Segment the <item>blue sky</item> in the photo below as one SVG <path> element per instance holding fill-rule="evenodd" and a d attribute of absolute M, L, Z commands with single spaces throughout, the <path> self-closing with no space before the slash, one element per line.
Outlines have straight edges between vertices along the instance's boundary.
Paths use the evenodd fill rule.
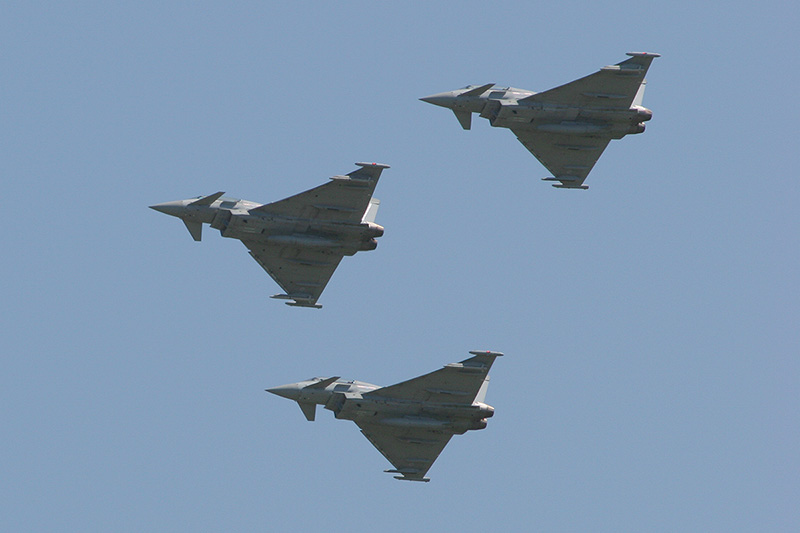
<path fill-rule="evenodd" d="M 247 530 L 289 528 L 584 531 L 797 531 L 800 493 L 798 236 L 798 7 L 788 2 L 628 2 L 463 2 L 375 2 L 196 3 L 7 2 L 0 6 L 2 174 L 6 225 L 1 235 L 3 370 L 0 374 L 0 530 Z M 387 228 L 376 251 L 345 258 L 321 299 L 324 310 L 294 309 L 267 298 L 279 289 L 238 243 L 210 231 L 196 244 L 178 221 L 147 209 L 147 205 L 224 190 L 229 195 L 267 203 L 312 187 L 364 160 L 390 164 L 375 193 L 383 201 L 376 221 Z M 539 92 L 623 60 L 627 51 L 656 51 L 644 103 L 655 112 L 646 133 L 612 142 L 587 180 L 589 191 L 559 191 L 538 180 L 548 172 L 507 132 L 478 119 L 464 132 L 450 112 L 418 101 L 421 96 L 488 81 Z M 505 351 L 494 367 L 487 400 L 497 410 L 487 429 L 454 438 L 422 484 L 400 483 L 381 471 L 389 465 L 352 424 L 322 411 L 312 425 L 295 406 L 263 389 L 316 375 L 338 375 L 388 385 L 465 358 L 473 348 Z"/>

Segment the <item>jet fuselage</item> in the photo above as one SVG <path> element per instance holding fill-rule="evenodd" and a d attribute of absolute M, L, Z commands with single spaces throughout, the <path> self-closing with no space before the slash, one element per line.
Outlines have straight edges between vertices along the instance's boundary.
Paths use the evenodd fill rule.
<path fill-rule="evenodd" d="M 451 109 L 464 130 L 471 129 L 472 114 L 476 113 L 489 121 L 492 126 L 509 129 L 533 156 L 538 159 L 551 173 L 543 181 L 554 181 L 553 186 L 558 188 L 586 190 L 584 182 L 610 141 L 645 132 L 645 123 L 652 118 L 652 112 L 642 105 L 646 85 L 645 76 L 652 62 L 659 54 L 644 52 L 628 52 L 629 58 L 616 64 L 603 67 L 598 71 L 563 85 L 539 93 L 512 87 L 498 87 L 491 83 L 478 86 L 474 85 L 421 98 L 425 102 Z"/>
<path fill-rule="evenodd" d="M 317 301 L 344 256 L 375 249 L 377 245 L 376 239 L 384 234 L 384 228 L 374 223 L 381 202 L 372 196 L 382 171 L 389 167 L 385 164 L 360 162 L 357 169 L 345 175 L 334 175 L 328 182 L 284 199 L 265 204 L 224 197 L 221 191 L 211 195 L 153 205 L 152 209 L 181 219 L 194 240 L 201 241 L 204 223 L 219 230 L 223 237 L 240 240 L 248 249 L 251 256 L 285 292 L 271 296 L 292 306 L 318 309 L 322 307 Z"/>
<path fill-rule="evenodd" d="M 627 109 L 616 109 L 588 108 L 535 102 L 520 102 L 525 98 L 533 96 L 535 92 L 511 87 L 491 88 L 478 95 L 464 95 L 477 87 L 469 86 L 462 89 L 436 94 L 420 99 L 426 102 L 452 109 L 458 117 L 459 113 L 477 113 L 488 120 L 493 127 L 536 130 L 551 133 L 574 134 L 606 134 L 618 140 L 628 134 L 642 133 L 645 129 L 644 123 L 652 118 L 652 111 L 640 105 L 634 105 Z M 470 129 L 470 121 L 462 115 L 459 119 L 464 129 Z M 597 99 L 602 99 L 603 95 L 597 95 Z M 606 95 L 609 99 L 615 95 Z"/>
<path fill-rule="evenodd" d="M 357 423 L 369 423 L 397 427 L 420 428 L 435 430 L 445 430 L 457 434 L 462 434 L 469 430 L 484 429 L 487 425 L 487 419 L 494 415 L 494 408 L 482 402 L 475 401 L 470 405 L 454 403 L 435 403 L 428 401 L 424 402 L 381 397 L 380 392 L 381 387 L 358 381 L 335 381 L 321 389 L 313 387 L 314 383 L 325 381 L 325 377 L 294 383 L 267 390 L 272 393 L 302 403 L 322 405 L 327 409 L 332 411 L 337 419 L 351 420 Z M 366 397 L 362 396 L 368 392 L 373 393 Z"/>
<path fill-rule="evenodd" d="M 358 381 L 343 381 L 338 376 L 326 378 L 319 377 L 266 390 L 271 393 L 296 401 L 308 422 L 315 420 L 316 406 L 321 405 L 332 411 L 337 419 L 352 420 L 364 435 L 394 467 L 384 472 L 396 474 L 395 479 L 423 482 L 430 481 L 425 476 L 452 436 L 486 428 L 488 419 L 494 415 L 494 408 L 484 403 L 489 383 L 488 373 L 495 359 L 503 353 L 491 351 L 470 351 L 471 357 L 460 362 L 447 364 L 435 371 L 386 387 L 382 387 Z"/>
<path fill-rule="evenodd" d="M 267 244 L 331 249 L 335 249 L 346 255 L 353 255 L 359 251 L 373 250 L 378 246 L 375 239 L 383 235 L 385 228 L 372 222 L 363 222 L 356 224 L 306 219 L 302 217 L 267 215 L 252 211 L 263 205 L 249 201 L 222 197 L 207 205 L 191 205 L 197 198 L 163 203 L 151 207 L 157 210 L 181 218 L 187 223 L 208 224 L 214 229 L 218 229 L 223 237 L 243 240 L 263 242 Z"/>

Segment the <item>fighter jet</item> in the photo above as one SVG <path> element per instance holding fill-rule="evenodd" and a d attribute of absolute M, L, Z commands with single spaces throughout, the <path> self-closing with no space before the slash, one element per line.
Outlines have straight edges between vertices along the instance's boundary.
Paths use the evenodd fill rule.
<path fill-rule="evenodd" d="M 304 307 L 321 308 L 317 301 L 344 255 L 352 256 L 359 251 L 374 250 L 377 246 L 376 239 L 384 234 L 384 228 L 374 222 L 380 201 L 372 196 L 382 171 L 389 166 L 375 163 L 356 163 L 360 168 L 345 175 L 333 175 L 330 182 L 282 200 L 267 204 L 225 197 L 219 192 L 207 196 L 152 205 L 152 209 L 180 218 L 195 241 L 201 241 L 203 222 L 219 230 L 222 236 L 241 240 L 257 263 L 272 277 L 285 292 L 270 297 L 288 300 L 287 305 Z"/>
<path fill-rule="evenodd" d="M 336 418 L 354 421 L 368 440 L 379 450 L 395 468 L 384 472 L 398 474 L 395 479 L 426 482 L 430 481 L 425 475 L 453 435 L 486 428 L 488 417 L 494 416 L 494 408 L 484 403 L 489 381 L 488 373 L 496 357 L 503 353 L 488 351 L 471 351 L 472 357 L 458 363 L 447 364 L 442 369 L 390 386 L 382 387 L 358 381 L 342 381 L 338 376 L 326 378 L 320 377 L 268 389 L 268 392 L 297 401 L 307 420 L 314 421 L 317 403 L 331 410 Z"/>
<path fill-rule="evenodd" d="M 479 86 L 471 85 L 458 90 L 431 95 L 420 100 L 436 105 L 452 109 L 463 129 L 470 130 L 472 113 L 479 113 L 481 117 L 487 118 L 492 126 L 509 128 L 521 142 L 553 175 L 542 180 L 561 182 L 552 186 L 559 188 L 587 189 L 583 182 L 610 141 L 645 131 L 645 122 L 652 118 L 652 111 L 642 106 L 642 102 L 646 83 L 644 77 L 653 59 L 661 55 L 654 53 L 632 53 L 627 54 L 630 58 L 615 65 L 605 66 L 595 73 L 564 85 L 539 93 L 511 87 L 497 87 L 491 83 Z"/>

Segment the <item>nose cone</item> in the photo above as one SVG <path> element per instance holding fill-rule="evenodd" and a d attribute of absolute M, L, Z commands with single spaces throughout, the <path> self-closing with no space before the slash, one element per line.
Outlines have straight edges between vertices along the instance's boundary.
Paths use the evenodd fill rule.
<path fill-rule="evenodd" d="M 420 98 L 421 101 L 435 105 L 443 107 L 452 108 L 454 104 L 456 97 L 453 92 L 444 92 Z"/>
<path fill-rule="evenodd" d="M 279 396 L 292 400 L 297 400 L 300 395 L 300 389 L 298 384 L 294 383 L 271 388 L 266 390 L 266 391 Z"/>
<path fill-rule="evenodd" d="M 171 202 L 167 202 L 150 206 L 149 207 L 155 210 L 172 216 L 181 217 L 185 213 L 186 209 L 183 201 L 175 201 Z"/>

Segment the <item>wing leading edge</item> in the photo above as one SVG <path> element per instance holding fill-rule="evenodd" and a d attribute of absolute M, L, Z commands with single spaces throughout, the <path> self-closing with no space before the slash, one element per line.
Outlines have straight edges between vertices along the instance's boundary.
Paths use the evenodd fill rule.
<path fill-rule="evenodd" d="M 627 109 L 632 105 L 651 63 L 659 54 L 651 53 L 629 52 L 629 58 L 617 64 L 604 67 L 592 74 L 552 89 L 534 94 L 519 101 L 524 104 L 541 103 L 587 108 L 616 109 Z"/>
<path fill-rule="evenodd" d="M 360 168 L 345 175 L 333 176 L 330 182 L 279 201 L 263 205 L 251 210 L 253 214 L 300 218 L 311 220 L 322 219 L 334 222 L 342 222 L 359 223 L 366 214 L 374 191 L 383 169 L 390 166 L 376 163 L 356 163 Z"/>
<path fill-rule="evenodd" d="M 472 351 L 473 357 L 467 359 L 458 363 L 451 363 L 436 371 L 393 385 L 385 387 L 366 393 L 364 397 L 379 397 L 420 402 L 441 403 L 469 405 L 473 403 L 481 388 L 496 357 L 501 356 L 500 352 L 482 352 Z"/>

